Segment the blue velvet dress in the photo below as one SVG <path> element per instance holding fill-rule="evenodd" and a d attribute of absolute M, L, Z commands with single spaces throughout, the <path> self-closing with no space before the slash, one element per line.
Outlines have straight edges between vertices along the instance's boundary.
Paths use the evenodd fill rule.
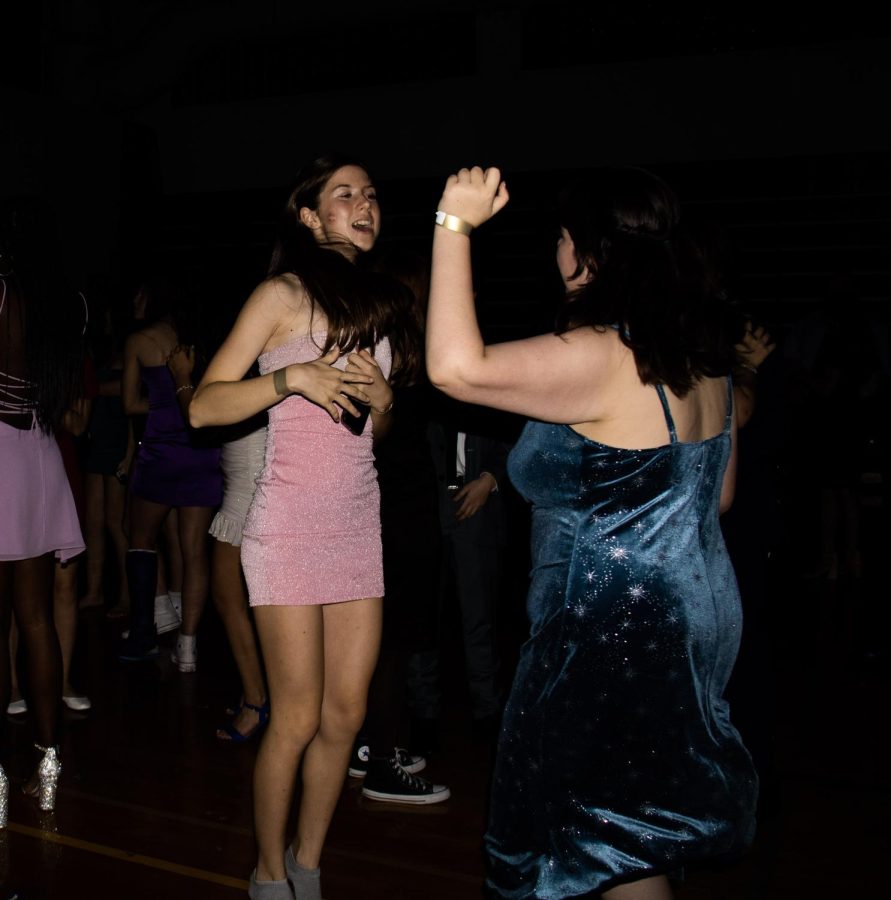
<path fill-rule="evenodd" d="M 617 449 L 586 439 L 568 426 L 529 422 L 508 461 L 511 481 L 533 505 L 531 586 L 528 601 L 532 635 L 522 649 L 500 739 L 486 845 L 491 893 L 510 898 L 565 898 L 603 891 L 617 884 L 679 869 L 684 864 L 741 849 L 753 838 L 757 780 L 750 757 L 731 722 L 723 695 L 740 643 L 741 611 L 736 579 L 719 529 L 718 506 L 722 479 L 729 456 L 732 395 L 728 381 L 728 413 L 723 434 L 700 442 L 679 443 L 663 389 L 658 388 L 671 443 L 649 450 Z"/>

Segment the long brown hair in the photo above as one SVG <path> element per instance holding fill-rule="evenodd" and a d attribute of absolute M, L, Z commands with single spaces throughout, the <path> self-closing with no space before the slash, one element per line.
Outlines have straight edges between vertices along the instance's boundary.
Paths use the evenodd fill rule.
<path fill-rule="evenodd" d="M 311 230 L 300 221 L 300 210 L 305 207 L 315 210 L 319 205 L 322 190 L 337 170 L 348 165 L 357 166 L 368 174 L 368 167 L 354 157 L 329 152 L 318 156 L 300 169 L 293 183 L 281 218 L 279 231 L 267 274 L 270 279 L 287 273 L 295 275 L 302 281 L 314 313 L 318 308 L 327 320 L 327 336 L 321 349 L 323 354 L 336 345 L 344 352 L 373 346 L 393 328 L 394 310 L 379 282 L 360 264 L 354 264 L 336 249 L 318 244 Z"/>

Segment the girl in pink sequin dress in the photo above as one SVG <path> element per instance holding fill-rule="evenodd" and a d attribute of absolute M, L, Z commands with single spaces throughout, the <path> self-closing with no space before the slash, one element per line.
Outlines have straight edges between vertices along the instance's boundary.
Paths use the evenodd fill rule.
<path fill-rule="evenodd" d="M 381 225 L 376 193 L 367 171 L 350 159 L 326 155 L 304 167 L 289 198 L 267 278 L 248 299 L 230 335 L 212 361 L 192 400 L 189 417 L 194 426 L 229 424 L 268 408 L 269 425 L 264 466 L 243 531 L 242 560 L 268 677 L 271 718 L 258 754 L 254 780 L 255 826 L 260 856 L 248 891 L 252 898 L 320 900 L 318 858 L 342 786 L 353 741 L 364 719 L 367 689 L 378 655 L 383 595 L 378 487 L 373 466 L 372 440 L 385 429 L 393 395 L 388 383 L 390 308 L 379 280 L 355 265 L 358 256 L 373 247 Z M 296 838 L 287 847 L 285 830 L 301 758 L 302 790 Z M 371 412 L 363 427 L 346 428 L 347 414 L 358 414 L 363 405 Z M 241 380 L 256 359 L 261 377 Z"/>

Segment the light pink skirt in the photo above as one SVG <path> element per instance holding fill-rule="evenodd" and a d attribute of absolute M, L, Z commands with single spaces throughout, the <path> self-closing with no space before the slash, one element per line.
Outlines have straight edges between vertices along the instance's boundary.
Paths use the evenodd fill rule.
<path fill-rule="evenodd" d="M 55 438 L 36 429 L 20 430 L 0 421 L 0 552 L 0 561 L 30 559 L 52 551 L 62 563 L 84 551 L 85 547 L 71 490 Z"/>

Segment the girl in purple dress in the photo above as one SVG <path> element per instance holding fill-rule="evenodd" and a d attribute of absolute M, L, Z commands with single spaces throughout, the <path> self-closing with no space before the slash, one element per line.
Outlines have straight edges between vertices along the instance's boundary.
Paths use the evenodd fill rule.
<path fill-rule="evenodd" d="M 171 509 L 177 509 L 179 543 L 183 559 L 183 602 L 182 619 L 173 658 L 181 672 L 194 672 L 197 665 L 196 634 L 209 590 L 209 562 L 206 536 L 214 511 L 222 498 L 222 475 L 219 463 L 220 449 L 192 433 L 184 418 L 183 403 L 195 389 L 189 380 L 195 354 L 177 354 L 177 360 L 187 359 L 186 369 L 173 374 L 167 364 L 180 345 L 180 329 L 175 317 L 184 308 L 170 284 L 158 281 L 142 285 L 148 299 L 147 318 L 151 323 L 128 338 L 125 348 L 121 398 L 127 415 L 147 415 L 146 426 L 138 450 L 130 482 L 130 549 L 125 558 L 131 605 L 131 628 L 118 656 L 125 661 L 139 661 L 158 657 L 155 599 L 158 536 Z M 171 607 L 167 614 L 176 622 L 175 614 Z"/>

